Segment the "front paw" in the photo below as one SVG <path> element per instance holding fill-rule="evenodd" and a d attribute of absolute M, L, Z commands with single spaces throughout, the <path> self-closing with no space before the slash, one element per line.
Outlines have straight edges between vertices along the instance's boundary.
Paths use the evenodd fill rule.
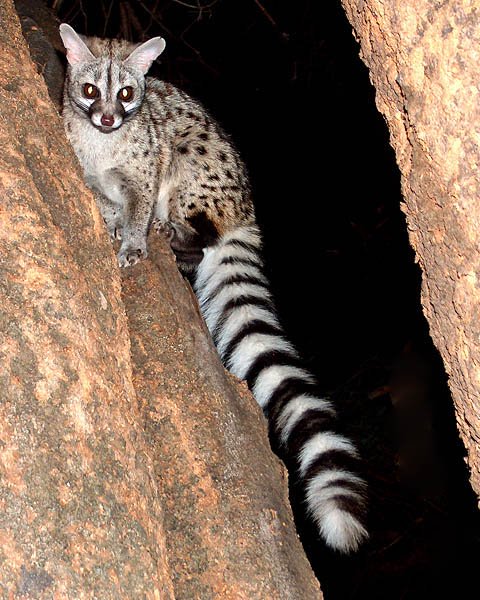
<path fill-rule="evenodd" d="M 146 247 L 138 245 L 133 244 L 124 247 L 122 246 L 118 254 L 118 263 L 120 267 L 124 267 L 133 266 L 141 260 L 145 259 L 148 255 Z"/>

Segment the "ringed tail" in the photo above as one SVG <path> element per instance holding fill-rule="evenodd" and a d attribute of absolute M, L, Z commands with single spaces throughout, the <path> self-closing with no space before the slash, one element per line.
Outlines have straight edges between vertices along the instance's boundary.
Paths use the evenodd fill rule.
<path fill-rule="evenodd" d="M 365 525 L 366 501 L 366 484 L 358 474 L 359 456 L 353 443 L 338 432 L 335 411 L 330 401 L 319 396 L 315 380 L 311 373 L 303 368 L 297 351 L 285 336 L 277 316 L 267 280 L 263 272 L 263 262 L 261 256 L 261 238 L 257 225 L 240 226 L 224 235 L 216 245 L 206 249 L 196 275 L 195 289 L 202 312 L 222 360 L 227 369 L 246 382 L 269 422 L 269 427 L 282 458 L 294 465 L 309 516 L 315 523 L 326 544 L 335 550 L 345 553 L 354 552 L 368 535 Z"/>

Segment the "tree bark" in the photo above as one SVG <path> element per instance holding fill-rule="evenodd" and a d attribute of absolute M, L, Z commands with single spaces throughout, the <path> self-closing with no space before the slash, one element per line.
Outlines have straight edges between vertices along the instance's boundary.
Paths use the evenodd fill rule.
<path fill-rule="evenodd" d="M 122 283 L 115 255 L 93 198 L 83 183 L 59 118 L 30 59 L 11 0 L 0 0 L 0 266 L 2 273 L 0 281 L 0 471 L 0 597 L 71 598 L 162 598 L 267 598 L 290 599 L 321 598 L 321 594 L 296 535 L 288 505 L 284 471 L 269 449 L 264 419 L 249 392 L 223 370 L 200 316 L 191 291 L 179 274 L 171 252 L 161 240 L 151 240 L 151 259 L 123 272 Z"/>
<path fill-rule="evenodd" d="M 0 591 L 2 597 L 67 598 L 173 598 L 173 587 L 166 559 L 163 517 L 155 481 L 150 450 L 142 430 L 141 414 L 133 386 L 127 321 L 120 295 L 121 286 L 115 258 L 93 199 L 85 189 L 60 120 L 50 102 L 43 80 L 35 73 L 11 1 L 1 1 L 0 6 L 0 208 L 1 306 L 0 315 L 0 470 Z"/>
<path fill-rule="evenodd" d="M 174 576 L 175 597 L 179 599 L 208 598 L 303 600 L 318 598 L 320 593 L 295 532 L 288 501 L 285 470 L 270 450 L 265 419 L 246 386 L 225 372 L 200 314 L 193 293 L 176 268 L 172 253 L 165 243 L 151 235 L 149 245 L 151 259 L 123 272 L 123 294 L 131 334 L 134 383 L 144 413 L 144 428 L 154 454 L 155 472 L 164 508 L 169 562 Z"/>
<path fill-rule="evenodd" d="M 377 107 L 386 119 L 400 170 L 409 236 L 423 275 L 421 300 L 432 338 L 444 361 L 455 406 L 458 427 L 467 451 L 473 489 L 480 495 L 480 318 L 480 293 L 478 275 L 480 271 L 479 236 L 480 210 L 479 144 L 480 102 L 478 80 L 478 65 L 480 41 L 477 3 L 466 0 L 439 2 L 435 0 L 341 0 L 361 47 L 361 57 L 370 70 L 370 78 L 376 90 Z"/>

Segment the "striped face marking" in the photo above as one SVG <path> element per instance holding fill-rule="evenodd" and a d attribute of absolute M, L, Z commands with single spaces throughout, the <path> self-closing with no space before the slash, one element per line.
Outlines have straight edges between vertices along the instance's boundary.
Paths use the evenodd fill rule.
<path fill-rule="evenodd" d="M 144 82 L 143 77 L 139 77 L 127 66 L 113 56 L 106 56 L 81 66 L 77 78 L 77 86 L 72 86 L 72 91 L 79 90 L 71 97 L 76 106 L 83 112 L 87 114 L 92 124 L 103 133 L 110 133 L 121 127 L 125 121 L 135 114 L 142 103 L 144 94 Z"/>
<path fill-rule="evenodd" d="M 68 85 L 67 92 L 75 109 L 88 116 L 92 124 L 103 133 L 109 133 L 121 127 L 123 123 L 135 114 L 142 104 L 145 91 L 145 76 L 152 63 L 164 51 L 165 43 L 161 37 L 153 38 L 137 46 L 115 40 L 92 40 L 88 42 L 76 33 L 72 27 L 65 23 L 60 25 L 59 31 L 66 50 L 69 64 Z"/>

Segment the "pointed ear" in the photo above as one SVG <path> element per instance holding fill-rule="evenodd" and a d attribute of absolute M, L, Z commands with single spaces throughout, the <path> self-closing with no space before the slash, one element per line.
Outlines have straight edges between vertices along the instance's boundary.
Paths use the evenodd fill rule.
<path fill-rule="evenodd" d="M 145 74 L 147 73 L 153 61 L 164 51 L 166 43 L 164 39 L 160 37 L 155 37 L 137 47 L 128 57 L 125 62 L 127 64 L 140 70 Z"/>
<path fill-rule="evenodd" d="M 91 52 L 85 43 L 70 25 L 63 23 L 59 26 L 60 35 L 67 52 L 67 59 L 70 65 L 75 65 L 79 63 L 95 60 L 95 56 Z"/>

